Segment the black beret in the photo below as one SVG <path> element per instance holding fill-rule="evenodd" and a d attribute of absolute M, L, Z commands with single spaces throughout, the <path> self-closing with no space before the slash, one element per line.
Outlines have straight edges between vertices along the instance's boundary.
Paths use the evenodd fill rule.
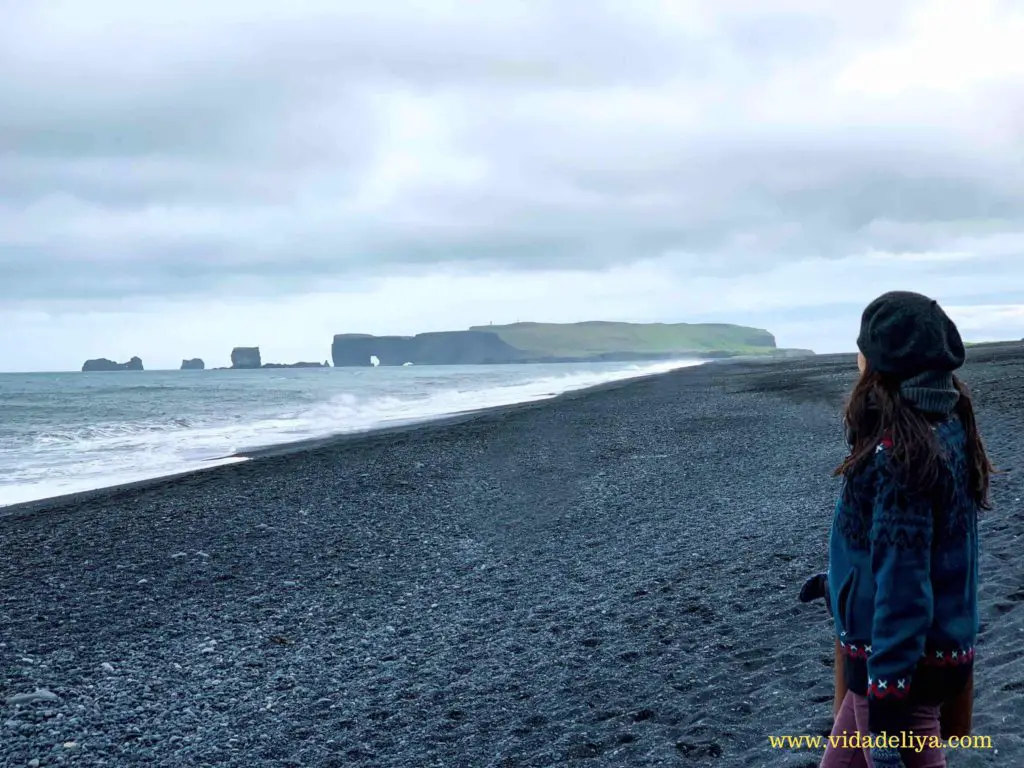
<path fill-rule="evenodd" d="M 925 372 L 951 372 L 961 367 L 965 359 L 965 348 L 957 327 L 935 300 L 921 294 L 904 291 L 894 291 L 882 295 L 870 303 L 863 312 L 857 344 L 872 370 L 904 379 Z"/>

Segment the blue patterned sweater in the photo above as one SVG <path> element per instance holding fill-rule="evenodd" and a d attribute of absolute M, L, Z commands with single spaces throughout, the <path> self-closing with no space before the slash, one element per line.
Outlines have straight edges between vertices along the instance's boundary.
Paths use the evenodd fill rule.
<path fill-rule="evenodd" d="M 978 572 L 977 506 L 970 490 L 964 427 L 955 416 L 934 426 L 949 469 L 936 490 L 927 496 L 910 492 L 891 459 L 892 443 L 887 437 L 877 448 L 872 460 L 844 482 L 831 529 L 828 580 L 835 625 L 844 657 L 846 684 L 851 691 L 869 697 L 869 731 L 893 734 L 903 730 L 911 704 L 937 704 L 961 691 L 972 671 L 979 618 L 977 602 Z"/>

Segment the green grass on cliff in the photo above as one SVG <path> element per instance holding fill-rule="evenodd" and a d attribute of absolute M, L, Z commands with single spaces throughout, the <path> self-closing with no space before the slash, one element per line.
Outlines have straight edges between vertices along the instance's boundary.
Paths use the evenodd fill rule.
<path fill-rule="evenodd" d="M 507 325 L 474 326 L 471 330 L 488 331 L 496 334 L 511 346 L 538 357 L 581 357 L 611 353 L 662 354 L 722 351 L 739 354 L 754 354 L 771 352 L 775 347 L 774 338 L 767 331 L 742 326 L 723 324 L 641 324 L 595 321 L 569 324 L 539 323 L 526 322 Z"/>

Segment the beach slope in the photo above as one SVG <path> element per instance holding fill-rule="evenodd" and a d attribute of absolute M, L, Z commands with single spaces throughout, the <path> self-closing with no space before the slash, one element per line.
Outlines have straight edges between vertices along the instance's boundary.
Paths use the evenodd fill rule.
<path fill-rule="evenodd" d="M 817 753 L 770 751 L 768 735 L 825 733 L 830 720 L 832 643 L 824 607 L 797 603 L 802 578 L 825 566 L 826 542 L 837 482 L 829 476 L 843 451 L 839 409 L 854 373 L 852 356 L 826 356 L 792 361 L 716 363 L 443 424 L 333 441 L 165 481 L 3 510 L 0 521 L 0 764 L 292 766 L 473 766 L 626 765 L 814 766 Z M 1024 356 L 1018 348 L 974 349 L 964 375 L 976 390 L 980 420 L 995 462 L 1009 471 L 994 482 L 996 508 L 983 522 L 983 630 L 978 652 L 976 732 L 991 736 L 1000 753 L 951 753 L 950 765 L 1024 765 L 1020 720 L 1024 707 L 1024 571 L 1020 465 L 1024 427 Z M 39 689 L 53 694 L 30 704 L 8 699 Z"/>

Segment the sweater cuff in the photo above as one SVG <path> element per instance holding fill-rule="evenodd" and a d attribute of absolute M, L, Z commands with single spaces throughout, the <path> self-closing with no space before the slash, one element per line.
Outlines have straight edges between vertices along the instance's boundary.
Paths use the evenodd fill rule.
<path fill-rule="evenodd" d="M 881 678 L 869 678 L 867 691 L 869 718 L 869 731 L 874 734 L 884 733 L 891 736 L 898 734 L 909 726 L 909 699 L 911 680 L 909 676 L 904 678 L 889 679 Z"/>

